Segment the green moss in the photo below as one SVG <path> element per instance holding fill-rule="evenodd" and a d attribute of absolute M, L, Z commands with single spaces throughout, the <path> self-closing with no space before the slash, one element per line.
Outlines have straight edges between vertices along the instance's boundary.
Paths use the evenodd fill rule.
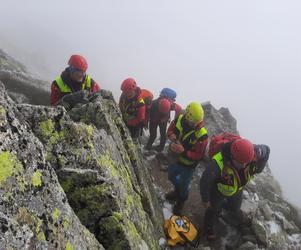
<path fill-rule="evenodd" d="M 127 230 L 127 233 L 132 241 L 135 242 L 140 242 L 141 237 L 140 236 L 134 224 L 131 220 L 127 219 L 125 221 L 125 226 Z"/>
<path fill-rule="evenodd" d="M 60 210 L 57 208 L 56 207 L 52 214 L 52 217 L 55 223 L 57 221 L 60 215 Z"/>
<path fill-rule="evenodd" d="M 0 185 L 9 177 L 13 175 L 13 174 L 17 174 L 21 172 L 23 169 L 23 167 L 21 163 L 17 160 L 16 156 L 11 153 L 8 151 L 3 151 L 5 152 L 0 152 Z"/>
<path fill-rule="evenodd" d="M 51 152 L 46 152 L 45 160 L 49 162 L 51 162 L 55 160 L 55 158 Z"/>
<path fill-rule="evenodd" d="M 58 156 L 58 160 L 60 167 L 64 167 L 65 163 L 66 165 L 66 160 L 64 156 L 60 155 Z"/>
<path fill-rule="evenodd" d="M 66 250 L 73 250 L 73 248 L 72 244 L 68 241 L 66 245 Z"/>
<path fill-rule="evenodd" d="M 73 182 L 71 178 L 69 178 L 67 179 L 62 182 L 61 181 L 61 186 L 65 192 L 66 193 L 67 193 L 72 189 L 74 185 L 73 186 Z"/>
<path fill-rule="evenodd" d="M 38 170 L 36 171 L 35 171 L 31 179 L 32 181 L 33 186 L 38 187 L 42 185 L 41 175 L 42 177 L 42 175 L 40 171 Z"/>

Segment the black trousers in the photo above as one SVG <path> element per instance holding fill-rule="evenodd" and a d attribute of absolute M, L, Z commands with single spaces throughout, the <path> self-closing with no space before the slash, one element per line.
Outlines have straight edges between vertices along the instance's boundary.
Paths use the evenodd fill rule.
<path fill-rule="evenodd" d="M 215 187 L 211 189 L 210 202 L 210 207 L 206 210 L 205 215 L 204 222 L 205 230 L 214 230 L 214 227 L 216 222 L 217 216 L 221 210 L 223 208 L 224 208 L 234 213 L 240 213 L 240 209 L 242 202 L 242 191 L 239 192 L 232 196 L 226 196 L 222 195 Z"/>
<path fill-rule="evenodd" d="M 128 128 L 130 132 L 132 139 L 138 139 L 140 136 L 142 129 L 142 125 L 137 125 L 139 126 L 128 126 Z"/>
<path fill-rule="evenodd" d="M 159 125 L 160 135 L 160 143 L 159 147 L 163 149 L 165 145 L 166 141 L 166 134 L 167 122 L 162 123 L 152 122 L 150 120 L 149 128 L 150 136 L 147 145 L 148 148 L 152 148 L 151 147 L 155 140 L 157 136 L 157 128 Z"/>

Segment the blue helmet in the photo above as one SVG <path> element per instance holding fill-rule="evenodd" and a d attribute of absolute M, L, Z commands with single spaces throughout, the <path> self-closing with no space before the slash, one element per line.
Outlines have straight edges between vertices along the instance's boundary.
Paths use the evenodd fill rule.
<path fill-rule="evenodd" d="M 169 88 L 163 88 L 160 93 L 160 97 L 166 97 L 172 100 L 175 100 L 176 99 L 177 93 L 173 90 Z"/>

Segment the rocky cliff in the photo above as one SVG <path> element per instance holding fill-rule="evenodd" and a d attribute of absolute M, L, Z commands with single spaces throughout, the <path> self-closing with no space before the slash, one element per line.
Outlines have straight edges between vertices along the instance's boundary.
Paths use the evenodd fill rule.
<path fill-rule="evenodd" d="M 90 96 L 87 104 L 77 106 L 67 112 L 64 107 L 53 107 L 42 106 L 45 102 L 46 90 L 40 90 L 43 83 L 29 75 L 21 64 L 1 52 L 0 57 L 0 77 L 14 101 L 7 95 L 4 85 L 0 82 L 0 219 L 1 223 L 0 240 L 0 249 L 152 249 L 166 249 L 162 228 L 164 217 L 168 218 L 173 204 L 169 204 L 164 198 L 164 194 L 172 187 L 167 178 L 166 167 L 170 159 L 167 152 L 158 155 L 154 152 L 145 152 L 134 144 L 121 118 L 119 110 L 112 95 L 106 91 Z M 239 227 L 240 222 L 233 219 L 225 211 L 220 215 L 218 223 L 218 232 L 219 240 L 209 245 L 201 235 L 199 249 L 300 249 L 301 241 L 301 223 L 297 210 L 282 197 L 280 187 L 271 174 L 271 168 L 267 167 L 265 171 L 254 179 L 245 189 L 242 209 L 248 222 Z M 236 121 L 225 107 L 217 111 L 210 103 L 204 103 L 206 126 L 210 135 L 224 131 L 237 132 Z M 184 213 L 191 218 L 202 234 L 202 220 L 204 212 L 199 195 L 199 179 L 207 163 L 206 158 L 197 168 L 193 181 L 189 198 L 184 207 Z M 43 103 L 37 97 L 40 92 L 44 97 Z M 183 247 L 179 249 L 192 249 L 189 247 Z M 22 90 L 32 89 L 28 92 Z"/>

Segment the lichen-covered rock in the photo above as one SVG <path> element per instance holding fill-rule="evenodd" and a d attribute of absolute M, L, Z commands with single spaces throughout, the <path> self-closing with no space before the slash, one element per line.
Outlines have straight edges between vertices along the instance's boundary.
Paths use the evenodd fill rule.
<path fill-rule="evenodd" d="M 158 239 L 162 236 L 162 225 L 163 221 L 162 212 L 157 200 L 148 169 L 148 163 L 144 161 L 139 151 L 133 142 L 122 120 L 116 104 L 111 95 L 105 91 L 93 96 L 90 103 L 73 108 L 68 114 L 63 107 L 52 108 L 42 107 L 35 107 L 28 105 L 19 105 L 22 115 L 28 122 L 32 130 L 44 145 L 46 152 L 46 159 L 56 171 L 60 182 L 67 195 L 70 204 L 81 221 L 97 238 L 107 249 L 138 249 L 146 245 L 150 249 L 159 249 Z"/>
<path fill-rule="evenodd" d="M 104 249 L 95 238 L 80 222 L 69 205 L 66 196 L 59 183 L 56 174 L 49 164 L 45 159 L 45 153 L 44 148 L 40 141 L 35 137 L 27 123 L 22 119 L 18 119 L 21 115 L 19 110 L 13 101 L 5 94 L 3 85 L 0 81 L 0 220 L 1 224 L 0 231 L 0 249 Z"/>

